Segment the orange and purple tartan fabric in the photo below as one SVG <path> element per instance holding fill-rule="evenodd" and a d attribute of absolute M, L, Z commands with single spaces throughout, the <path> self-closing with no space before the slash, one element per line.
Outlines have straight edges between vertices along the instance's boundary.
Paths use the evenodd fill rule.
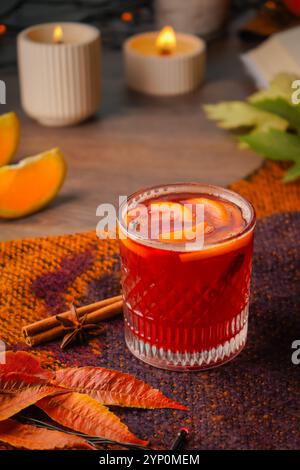
<path fill-rule="evenodd" d="M 189 447 L 195 449 L 300 449 L 299 368 L 291 363 L 291 343 L 300 337 L 300 211 L 300 183 L 281 184 L 283 170 L 280 165 L 267 162 L 254 176 L 231 185 L 233 189 L 252 201 L 257 210 L 258 220 L 255 243 L 252 293 L 248 341 L 245 349 L 236 359 L 224 366 L 201 373 L 179 373 L 162 371 L 141 363 L 128 352 L 123 339 L 123 323 L 121 318 L 110 321 L 108 330 L 102 338 L 93 339 L 89 344 L 62 351 L 56 342 L 35 348 L 32 352 L 41 358 L 45 366 L 52 368 L 68 366 L 95 365 L 117 369 L 132 373 L 189 407 L 189 411 L 117 409 L 118 414 L 139 437 L 150 439 L 153 446 L 168 450 L 174 437 L 182 425 L 188 426 L 191 432 Z M 0 338 L 13 350 L 30 350 L 21 337 L 21 327 L 48 315 L 63 311 L 72 300 L 78 306 L 120 293 L 118 247 L 116 241 L 99 241 L 94 232 L 72 235 L 40 238 L 0 243 Z"/>

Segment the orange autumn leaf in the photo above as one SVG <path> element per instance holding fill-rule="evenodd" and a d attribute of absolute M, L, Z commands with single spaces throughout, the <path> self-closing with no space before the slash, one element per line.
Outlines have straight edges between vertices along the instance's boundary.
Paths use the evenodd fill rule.
<path fill-rule="evenodd" d="M 18 448 L 33 450 L 72 449 L 70 448 L 83 449 L 94 449 L 94 447 L 87 443 L 83 438 L 58 431 L 46 429 L 20 423 L 11 419 L 9 419 L 0 423 L 0 441 L 4 442 Z"/>
<path fill-rule="evenodd" d="M 8 393 L 0 394 L 0 421 L 5 420 L 10 417 L 16 414 L 22 410 L 34 404 L 38 401 L 47 396 L 56 392 L 57 390 L 55 387 L 46 385 L 38 385 L 25 388 L 16 393 Z"/>
<path fill-rule="evenodd" d="M 5 355 L 5 363 L 0 365 L 0 393 L 11 393 L 16 392 L 26 387 L 37 384 L 47 384 L 53 375 L 53 373 L 41 368 L 39 360 L 31 354 L 21 351 L 16 352 L 8 351 Z"/>
<path fill-rule="evenodd" d="M 87 367 L 61 369 L 56 371 L 54 383 L 62 387 L 65 387 L 74 391 L 86 394 L 105 405 L 114 405 L 126 407 L 133 407 L 153 409 L 164 408 L 170 408 L 182 410 L 186 410 L 186 407 L 166 397 L 163 393 L 140 380 L 129 374 L 103 368 L 85 366 Z"/>
<path fill-rule="evenodd" d="M 40 408 L 53 420 L 64 426 L 85 434 L 117 441 L 131 443 L 141 445 L 147 445 L 148 442 L 140 439 L 130 432 L 127 426 L 113 413 L 104 406 L 92 398 L 85 394 L 74 392 L 68 392 L 68 393 L 57 395 L 53 397 L 47 397 L 35 404 Z"/>

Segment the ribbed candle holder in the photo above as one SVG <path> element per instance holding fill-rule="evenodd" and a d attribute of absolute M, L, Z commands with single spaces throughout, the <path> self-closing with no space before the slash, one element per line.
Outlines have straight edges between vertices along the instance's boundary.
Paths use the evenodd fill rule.
<path fill-rule="evenodd" d="M 60 23 L 63 33 L 62 43 L 53 43 L 53 32 L 56 25 L 51 23 L 31 27 L 20 33 L 18 37 L 18 59 L 20 82 L 21 100 L 24 111 L 31 117 L 48 126 L 65 126 L 78 123 L 86 119 L 95 113 L 99 107 L 101 90 L 100 75 L 100 34 L 98 29 L 88 25 L 77 23 Z"/>
<path fill-rule="evenodd" d="M 154 45 L 158 34 L 157 32 L 150 32 L 133 36 L 126 41 L 124 45 L 124 56 L 126 77 L 128 86 L 136 91 L 153 95 L 162 95 L 167 96 L 183 94 L 195 90 L 201 83 L 204 76 L 206 49 L 205 42 L 201 39 L 195 36 L 183 34 L 177 34 L 178 52 L 168 55 L 159 54 L 155 49 Z"/>

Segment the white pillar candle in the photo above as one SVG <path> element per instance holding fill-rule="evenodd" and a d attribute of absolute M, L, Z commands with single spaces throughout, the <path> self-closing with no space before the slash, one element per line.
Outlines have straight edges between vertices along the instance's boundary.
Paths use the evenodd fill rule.
<path fill-rule="evenodd" d="M 31 117 L 45 125 L 54 126 L 64 126 L 79 123 L 95 113 L 99 107 L 101 86 L 100 81 L 100 34 L 97 28 L 85 24 L 75 23 L 61 23 L 60 25 L 50 23 L 33 26 L 20 33 L 18 37 L 18 59 L 21 95 L 21 101 L 25 112 Z"/>
<path fill-rule="evenodd" d="M 188 0 L 188 2 L 181 0 L 156 0 L 155 4 L 156 22 L 159 29 L 165 24 L 169 24 L 178 31 L 207 36 L 214 34 L 224 25 L 229 12 L 230 0 Z"/>
<path fill-rule="evenodd" d="M 160 32 L 149 32 L 136 35 L 128 39 L 124 45 L 124 53 L 126 77 L 127 81 L 129 87 L 137 91 L 154 95 L 175 95 L 189 92 L 197 88 L 203 80 L 205 64 L 205 55 L 206 47 L 204 41 L 196 36 L 184 34 L 175 34 L 171 28 L 165 28 Z"/>

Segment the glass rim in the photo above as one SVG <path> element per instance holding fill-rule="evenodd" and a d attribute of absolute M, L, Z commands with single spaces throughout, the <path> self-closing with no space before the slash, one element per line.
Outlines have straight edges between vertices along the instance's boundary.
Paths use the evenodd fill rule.
<path fill-rule="evenodd" d="M 236 192 L 220 186 L 205 183 L 191 182 L 179 182 L 181 183 L 162 184 L 144 188 L 133 193 L 120 205 L 118 223 L 121 230 L 129 239 L 139 244 L 150 247 L 167 251 L 190 252 L 199 251 L 204 252 L 208 250 L 223 246 L 235 240 L 241 239 L 254 230 L 256 223 L 256 212 L 252 203 Z M 200 249 L 195 245 L 195 249 L 191 248 L 186 250 L 182 242 L 172 242 L 172 244 L 158 239 L 152 239 L 146 238 L 135 233 L 130 232 L 124 222 L 124 215 L 132 203 L 132 209 L 137 204 L 142 203 L 150 199 L 159 198 L 159 195 L 187 193 L 191 192 L 207 194 L 219 197 L 219 198 L 236 204 L 242 212 L 242 214 L 246 222 L 246 226 L 238 233 L 213 243 L 205 245 Z M 248 219 L 244 217 L 246 211 L 248 211 Z"/>

